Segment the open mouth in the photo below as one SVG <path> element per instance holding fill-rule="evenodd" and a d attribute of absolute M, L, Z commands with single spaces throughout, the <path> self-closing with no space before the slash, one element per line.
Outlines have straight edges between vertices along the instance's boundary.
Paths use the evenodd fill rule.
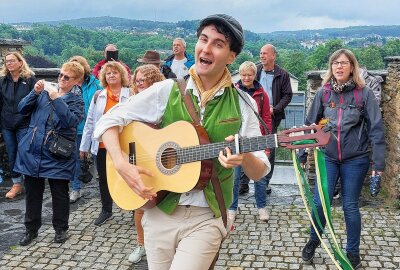
<path fill-rule="evenodd" d="M 212 64 L 212 61 L 208 60 L 209 59 L 203 58 L 201 56 L 200 61 L 201 64 L 210 65 Z"/>

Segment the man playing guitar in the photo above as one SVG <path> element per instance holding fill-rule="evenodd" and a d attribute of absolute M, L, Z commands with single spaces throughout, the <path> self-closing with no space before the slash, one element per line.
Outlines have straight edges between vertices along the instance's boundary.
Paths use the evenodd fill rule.
<path fill-rule="evenodd" d="M 201 21 L 197 33 L 198 39 L 195 49 L 195 64 L 189 71 L 190 76 L 187 82 L 186 93 L 192 99 L 202 126 L 207 132 L 211 143 L 234 140 L 233 134 L 238 134 L 243 137 L 261 136 L 258 120 L 249 106 L 238 95 L 237 90 L 233 88 L 230 74 L 226 66 L 232 63 L 243 48 L 244 39 L 242 26 L 233 17 L 223 14 L 215 14 L 207 17 Z M 194 190 L 183 193 L 170 192 L 156 207 L 146 210 L 142 222 L 145 234 L 145 244 L 149 269 L 209 269 L 227 232 L 222 220 L 213 186 L 210 181 L 203 190 Z M 151 178 L 155 173 L 147 168 L 130 164 L 121 149 L 119 134 L 122 128 L 134 120 L 158 125 L 162 128 L 181 120 L 192 122 L 176 82 L 169 79 L 155 84 L 143 92 L 116 106 L 99 120 L 94 134 L 95 138 L 102 139 L 117 171 L 131 189 L 142 198 L 152 201 L 157 195 L 152 186 L 145 185 L 144 178 Z M 219 181 L 222 191 L 225 206 L 229 207 L 232 200 L 233 168 L 240 165 L 250 179 L 259 179 L 269 172 L 270 164 L 263 150 L 239 154 L 232 152 L 230 148 L 220 150 L 218 158 L 212 159 L 213 173 Z M 256 104 L 252 101 L 254 109 Z M 184 182 L 185 178 L 178 180 Z"/>

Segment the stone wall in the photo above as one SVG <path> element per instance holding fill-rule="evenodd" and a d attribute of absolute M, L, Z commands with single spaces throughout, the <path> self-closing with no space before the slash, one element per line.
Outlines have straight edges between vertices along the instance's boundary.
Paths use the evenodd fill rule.
<path fill-rule="evenodd" d="M 3 65 L 4 59 L 6 54 L 11 51 L 18 51 L 22 53 L 23 51 L 23 46 L 27 45 L 30 43 L 22 40 L 12 39 L 0 39 L 0 67 L 4 66 Z"/>
<path fill-rule="evenodd" d="M 383 184 L 388 192 L 390 197 L 400 199 L 400 56 L 390 57 L 385 58 L 387 65 L 387 75 L 385 84 L 382 91 L 382 97 L 383 119 L 385 127 L 385 135 L 387 148 L 386 157 L 386 167 L 383 179 Z"/>
<path fill-rule="evenodd" d="M 382 85 L 382 96 L 381 105 L 383 120 L 385 127 L 385 135 L 387 148 L 386 159 L 386 168 L 383 177 L 383 185 L 391 198 L 400 199 L 400 115 L 400 57 L 390 57 L 386 59 L 388 66 L 388 70 L 372 71 L 368 71 L 374 75 L 381 76 L 383 80 Z M 316 92 L 322 83 L 322 76 L 327 71 L 311 71 L 306 73 L 307 78 L 306 107 L 307 112 Z M 311 156 L 310 165 L 310 172 L 313 172 L 313 161 Z M 313 180 L 314 174 L 309 173 L 311 180 Z"/>

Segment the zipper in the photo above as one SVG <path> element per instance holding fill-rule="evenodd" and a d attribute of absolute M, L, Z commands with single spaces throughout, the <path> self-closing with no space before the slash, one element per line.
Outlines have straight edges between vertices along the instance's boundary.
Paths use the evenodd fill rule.
<path fill-rule="evenodd" d="M 37 130 L 37 126 L 35 126 L 34 130 L 33 128 L 33 133 L 31 139 L 30 144 L 32 144 L 35 134 Z"/>
<path fill-rule="evenodd" d="M 342 106 L 339 106 L 338 113 L 337 131 L 338 131 L 337 137 L 337 141 L 338 155 L 339 161 L 342 161 L 341 143 L 341 127 L 342 115 L 343 111 Z M 342 105 L 343 105 L 343 94 L 340 94 L 340 99 L 339 104 Z"/>

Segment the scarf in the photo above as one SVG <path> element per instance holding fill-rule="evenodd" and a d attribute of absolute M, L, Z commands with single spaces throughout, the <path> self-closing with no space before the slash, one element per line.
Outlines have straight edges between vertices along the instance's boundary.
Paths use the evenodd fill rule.
<path fill-rule="evenodd" d="M 354 88 L 355 86 L 355 84 L 351 76 L 348 81 L 345 83 L 341 85 L 339 85 L 335 78 L 332 76 L 330 83 L 332 87 L 333 91 L 339 94 L 343 92 L 343 91 L 346 87 L 351 86 L 351 88 Z"/>
<path fill-rule="evenodd" d="M 224 72 L 221 78 L 216 85 L 214 85 L 211 89 L 207 90 L 205 90 L 200 79 L 195 70 L 195 66 L 193 65 L 189 70 L 189 72 L 188 72 L 194 81 L 195 84 L 198 90 L 200 98 L 200 105 L 201 107 L 205 107 L 208 101 L 210 101 L 218 91 L 222 88 L 228 87 L 230 86 L 232 82 L 231 75 L 229 71 L 225 66 L 225 68 Z"/>
<path fill-rule="evenodd" d="M 109 86 L 107 86 L 106 89 L 107 93 L 107 97 L 113 101 L 117 103 L 119 103 L 119 100 L 120 94 L 117 95 L 113 94 Z"/>

